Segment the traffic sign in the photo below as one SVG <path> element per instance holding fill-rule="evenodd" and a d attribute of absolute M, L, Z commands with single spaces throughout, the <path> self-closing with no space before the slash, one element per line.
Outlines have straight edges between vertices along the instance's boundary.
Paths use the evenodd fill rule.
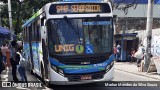
<path fill-rule="evenodd" d="M 86 51 L 85 49 L 86 54 L 90 54 L 94 53 L 94 49 L 92 45 L 91 44 L 87 44 L 86 47 Z"/>

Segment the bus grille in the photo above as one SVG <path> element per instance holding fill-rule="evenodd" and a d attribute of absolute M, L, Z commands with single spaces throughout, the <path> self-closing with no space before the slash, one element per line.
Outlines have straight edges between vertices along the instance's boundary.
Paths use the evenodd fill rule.
<path fill-rule="evenodd" d="M 83 74 L 69 75 L 65 75 L 68 79 L 70 81 L 81 81 L 81 76 L 88 75 L 89 75 L 93 78 L 90 80 L 101 79 L 102 79 L 105 73 L 105 71 L 101 71 L 101 72 L 92 73 L 88 74 Z"/>
<path fill-rule="evenodd" d="M 96 58 L 98 57 L 89 58 L 85 57 L 87 58 L 64 58 L 58 61 L 61 63 L 68 65 L 84 65 L 95 64 L 102 63 L 108 59 L 108 57 L 103 57 L 99 58 L 101 57 Z"/>

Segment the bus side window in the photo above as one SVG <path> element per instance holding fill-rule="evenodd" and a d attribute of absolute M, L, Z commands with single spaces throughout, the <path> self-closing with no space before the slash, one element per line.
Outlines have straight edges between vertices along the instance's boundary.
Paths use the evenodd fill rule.
<path fill-rule="evenodd" d="M 37 41 L 41 41 L 41 27 L 40 29 L 41 23 L 41 19 L 38 19 L 37 22 L 37 26 L 36 24 L 37 30 Z"/>
<path fill-rule="evenodd" d="M 25 27 L 23 30 L 23 39 L 25 42 Z"/>
<path fill-rule="evenodd" d="M 27 43 L 27 32 L 28 32 L 27 28 L 25 28 L 25 40 Z"/>
<path fill-rule="evenodd" d="M 29 43 L 29 31 L 30 33 L 29 27 L 25 28 L 27 29 L 27 40 Z"/>
<path fill-rule="evenodd" d="M 25 43 L 26 41 L 27 35 L 26 37 L 27 33 L 26 35 L 27 30 L 28 29 L 24 28 L 24 39 Z"/>
<path fill-rule="evenodd" d="M 38 23 L 34 22 L 34 41 L 38 42 L 37 41 L 37 24 Z"/>
<path fill-rule="evenodd" d="M 31 26 L 31 30 L 32 36 L 31 41 L 34 41 L 34 27 L 33 22 Z"/>
<path fill-rule="evenodd" d="M 40 30 L 40 26 L 39 25 L 35 27 L 37 27 L 37 41 L 40 41 L 40 33 L 41 35 Z"/>

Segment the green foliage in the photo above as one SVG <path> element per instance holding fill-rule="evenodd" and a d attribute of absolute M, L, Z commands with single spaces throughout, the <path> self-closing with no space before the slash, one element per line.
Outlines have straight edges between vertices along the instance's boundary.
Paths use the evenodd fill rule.
<path fill-rule="evenodd" d="M 20 34 L 22 31 L 22 26 L 25 22 L 26 21 L 36 12 L 44 5 L 47 3 L 55 1 L 58 1 L 56 0 L 22 0 L 22 2 L 19 1 L 21 0 L 11 0 L 12 17 L 13 28 L 16 35 L 20 37 L 18 38 L 22 38 L 19 36 L 22 34 Z M 2 25 L 4 27 L 8 27 L 9 29 L 9 20 L 8 16 L 9 18 L 8 11 L 8 0 L 0 0 L 0 2 L 3 2 L 4 4 L 4 5 L 0 7 L 1 11 L 1 15 Z"/>

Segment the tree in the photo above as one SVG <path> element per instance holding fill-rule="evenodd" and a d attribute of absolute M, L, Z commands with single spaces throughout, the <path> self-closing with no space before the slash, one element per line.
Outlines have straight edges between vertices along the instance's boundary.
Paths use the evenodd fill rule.
<path fill-rule="evenodd" d="M 124 11 L 125 15 L 126 14 L 128 13 L 128 9 L 131 7 L 134 7 L 134 10 L 136 8 L 139 0 L 110 0 L 110 2 L 112 2 L 113 9 L 121 10 Z"/>
<path fill-rule="evenodd" d="M 13 27 L 14 30 L 16 35 L 19 33 L 21 33 L 22 29 L 21 27 L 23 23 L 27 20 L 37 11 L 44 5 L 47 3 L 55 1 L 58 1 L 56 0 L 21 0 L 21 3 L 20 0 L 11 0 L 12 11 Z M 9 29 L 9 25 L 8 10 L 8 5 L 7 7 L 8 0 L 0 0 L 1 2 L 5 3 L 5 5 L 1 7 L 0 6 L 1 10 L 2 26 L 8 27 Z M 113 5 L 114 9 L 124 10 L 125 14 L 126 13 L 128 12 L 128 8 L 132 6 L 136 6 L 136 1 L 138 0 L 133 0 L 135 1 L 131 4 L 126 4 L 126 5 L 122 7 L 121 5 L 120 7 L 120 3 L 122 3 L 126 0 L 121 0 L 121 2 L 119 3 L 115 3 L 113 2 Z M 109 1 L 114 1 L 115 0 L 111 0 Z"/>
<path fill-rule="evenodd" d="M 13 28 L 15 32 L 16 35 L 20 33 L 21 33 L 22 29 L 22 26 L 25 21 L 26 21 L 37 11 L 44 5 L 47 3 L 54 1 L 57 1 L 55 0 L 24 0 L 20 2 L 20 0 L 11 0 L 12 15 L 13 23 Z M 2 25 L 2 26 L 10 28 L 9 27 L 9 20 L 8 15 L 9 17 L 8 12 L 8 4 L 7 6 L 8 0 L 0 0 L 0 1 L 4 3 L 4 6 L 0 7 L 1 11 Z"/>

